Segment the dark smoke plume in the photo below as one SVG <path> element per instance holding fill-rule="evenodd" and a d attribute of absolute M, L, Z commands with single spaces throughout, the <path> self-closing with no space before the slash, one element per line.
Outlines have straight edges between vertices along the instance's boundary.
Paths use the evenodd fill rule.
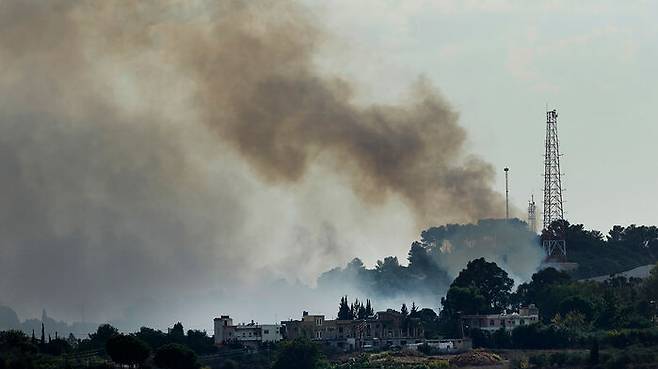
<path fill-rule="evenodd" d="M 197 105 L 205 122 L 211 126 L 249 161 L 264 178 L 276 182 L 294 182 L 303 178 L 309 166 L 315 161 L 324 160 L 350 178 L 355 190 L 366 200 L 379 203 L 389 194 L 399 195 L 412 207 L 421 225 L 448 219 L 466 221 L 500 215 L 501 197 L 492 190 L 493 167 L 475 158 L 464 159 L 465 132 L 458 124 L 458 114 L 425 82 L 416 83 L 410 103 L 397 106 L 359 106 L 354 104 L 350 84 L 346 81 L 321 77 L 314 66 L 313 57 L 324 35 L 312 25 L 311 20 L 302 10 L 286 2 L 279 2 L 272 7 L 258 3 L 232 4 L 221 10 L 228 13 L 204 29 L 177 29 L 176 44 L 169 49 L 180 63 L 181 72 L 192 76 L 197 90 Z"/>
<path fill-rule="evenodd" d="M 44 307 L 60 318 L 101 320 L 121 316 L 156 316 L 147 306 L 162 306 L 185 291 L 209 299 L 200 314 L 204 321 L 231 297 L 230 288 L 265 274 L 311 282 L 318 273 L 355 256 L 372 257 L 392 235 L 415 233 L 423 225 L 498 216 L 502 198 L 492 190 L 493 168 L 464 152 L 465 132 L 457 123 L 458 114 L 425 82 L 416 83 L 409 101 L 396 106 L 356 105 L 349 81 L 330 78 L 318 72 L 313 59 L 326 37 L 307 10 L 291 1 L 132 1 L 6 0 L 0 2 L 0 301 L 34 316 Z M 394 217 L 405 213 L 395 202 L 404 202 L 414 218 L 410 224 Z M 368 235 L 354 250 L 354 235 Z"/>

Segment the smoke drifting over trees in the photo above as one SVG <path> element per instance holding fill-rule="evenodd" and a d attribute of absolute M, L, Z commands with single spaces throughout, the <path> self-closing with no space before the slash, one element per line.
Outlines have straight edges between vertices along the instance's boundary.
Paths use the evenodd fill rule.
<path fill-rule="evenodd" d="M 492 188 L 493 167 L 465 151 L 466 132 L 457 124 L 458 114 L 424 81 L 413 86 L 410 101 L 394 106 L 361 106 L 354 103 L 351 82 L 324 76 L 316 70 L 313 59 L 325 36 L 306 10 L 293 2 L 227 1 L 33 1 L 11 0 L 0 3 L 0 217 L 0 302 L 38 311 L 44 306 L 66 318 L 103 319 L 144 313 L 134 306 L 146 301 L 155 304 L 184 292 L 217 289 L 216 300 L 227 294 L 226 286 L 254 281 L 254 274 L 307 279 L 350 257 L 388 254 L 396 241 L 381 231 L 408 235 L 430 224 L 470 221 L 499 215 L 503 200 Z M 367 238 L 371 244 L 352 249 Z M 399 220 L 399 214 L 408 215 L 412 220 Z M 207 303 L 217 310 L 219 302 Z"/>
<path fill-rule="evenodd" d="M 336 268 L 323 274 L 319 280 L 320 287 L 328 287 L 338 284 L 355 286 L 363 295 L 376 297 L 378 301 L 392 301 L 399 303 L 406 301 L 417 301 L 423 306 L 436 307 L 453 280 L 470 260 L 482 257 L 494 262 L 509 273 L 517 282 L 527 280 L 538 268 L 542 258 L 542 252 L 536 235 L 528 231 L 527 224 L 516 219 L 508 220 L 482 220 L 475 224 L 460 225 L 456 224 L 431 228 L 422 232 L 421 240 L 412 244 L 408 254 L 408 265 L 401 265 L 397 258 L 390 256 L 378 261 L 373 269 L 367 269 L 359 259 L 354 259 L 344 268 Z"/>

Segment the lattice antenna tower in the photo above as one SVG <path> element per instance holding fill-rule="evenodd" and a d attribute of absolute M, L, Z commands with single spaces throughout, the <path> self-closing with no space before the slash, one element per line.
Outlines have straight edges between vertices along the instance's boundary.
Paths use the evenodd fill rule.
<path fill-rule="evenodd" d="M 564 211 L 562 191 L 559 144 L 558 133 L 557 110 L 546 111 L 546 130 L 545 151 L 544 192 L 543 229 L 547 230 L 552 223 L 559 220 L 564 220 Z M 566 259 L 566 244 L 563 234 L 557 234 L 546 231 L 547 235 L 543 241 L 543 246 L 548 259 Z"/>
<path fill-rule="evenodd" d="M 534 195 L 531 195 L 531 199 L 528 203 L 528 226 L 529 230 L 535 234 L 537 234 L 537 225 L 536 208 L 536 204 L 534 200 Z"/>

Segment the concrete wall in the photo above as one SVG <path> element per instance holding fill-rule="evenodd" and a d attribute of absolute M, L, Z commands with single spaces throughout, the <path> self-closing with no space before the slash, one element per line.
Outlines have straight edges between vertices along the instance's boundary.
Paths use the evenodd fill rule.
<path fill-rule="evenodd" d="M 233 326 L 233 321 L 230 317 L 226 316 L 222 316 L 219 318 L 214 318 L 214 341 L 216 345 L 221 344 L 228 339 L 228 333 L 227 328 Z"/>
<path fill-rule="evenodd" d="M 279 342 L 282 338 L 282 329 L 281 325 L 277 325 L 271 324 L 273 325 L 261 325 L 261 332 L 262 342 Z"/>

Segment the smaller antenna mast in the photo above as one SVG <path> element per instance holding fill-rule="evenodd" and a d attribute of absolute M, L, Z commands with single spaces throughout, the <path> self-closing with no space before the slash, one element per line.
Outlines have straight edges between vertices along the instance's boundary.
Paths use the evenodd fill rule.
<path fill-rule="evenodd" d="M 509 172 L 509 168 L 507 167 L 504 168 L 505 173 L 506 193 L 506 220 L 509 220 L 509 178 L 508 174 Z"/>
<path fill-rule="evenodd" d="M 530 231 L 536 234 L 537 234 L 537 227 L 536 208 L 536 204 L 534 200 L 534 195 L 531 195 L 531 199 L 528 204 L 528 227 Z"/>

